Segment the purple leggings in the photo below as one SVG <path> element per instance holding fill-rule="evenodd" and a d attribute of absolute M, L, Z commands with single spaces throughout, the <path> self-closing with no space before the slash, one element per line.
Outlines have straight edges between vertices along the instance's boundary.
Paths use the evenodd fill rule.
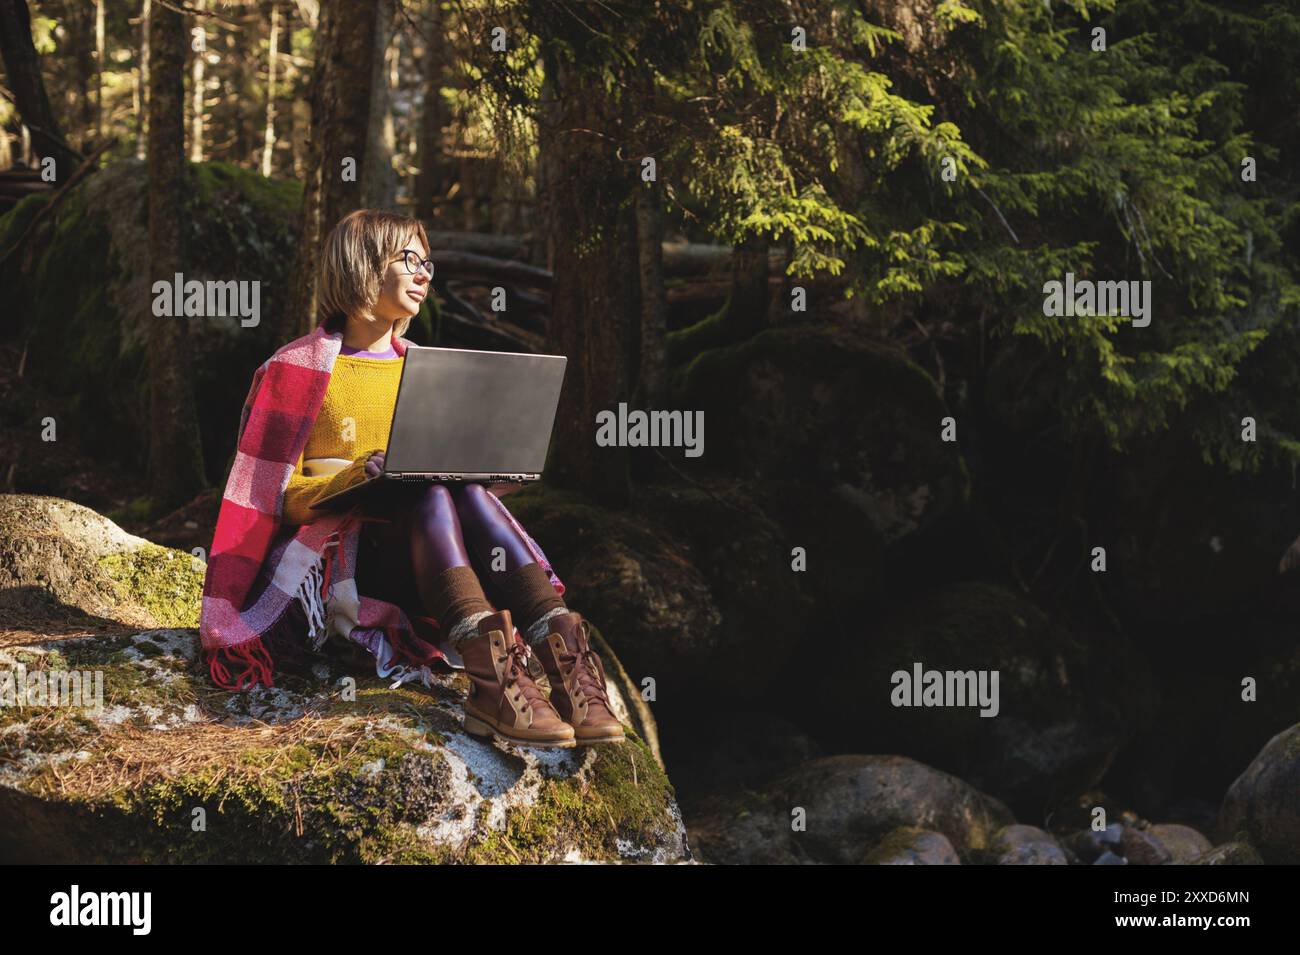
<path fill-rule="evenodd" d="M 363 523 L 356 570 L 358 591 L 430 614 L 421 592 L 420 581 L 432 582 L 438 574 L 451 567 L 466 566 L 492 567 L 494 548 L 502 547 L 505 571 L 513 570 L 536 560 L 526 543 L 494 503 L 483 485 L 471 483 L 434 483 L 396 489 L 388 501 L 367 511 L 370 516 L 389 518 L 389 523 Z M 488 598 L 500 607 L 500 595 L 487 594 Z M 492 575 L 480 574 L 481 581 Z"/>

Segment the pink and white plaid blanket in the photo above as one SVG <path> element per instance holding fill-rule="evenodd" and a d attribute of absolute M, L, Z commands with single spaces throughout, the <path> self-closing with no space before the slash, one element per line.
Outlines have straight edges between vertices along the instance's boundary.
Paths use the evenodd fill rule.
<path fill-rule="evenodd" d="M 284 492 L 318 416 L 343 336 L 319 328 L 283 346 L 256 370 L 241 414 L 235 458 L 224 490 L 204 583 L 200 621 L 201 644 L 214 684 L 236 691 L 260 682 L 271 687 L 274 662 L 263 636 L 283 622 L 293 600 L 300 600 L 309 626 L 302 639 L 316 649 L 332 634 L 360 645 L 374 655 L 380 677 L 430 682 L 429 664 L 445 657 L 436 645 L 417 636 L 405 611 L 395 604 L 358 594 L 355 583 L 355 564 L 363 517 L 357 510 L 326 514 L 307 525 L 282 524 Z M 500 501 L 492 496 L 562 595 L 565 588 L 541 550 Z M 401 356 L 412 342 L 393 336 L 392 347 Z M 436 629 L 436 620 L 419 617 Z"/>

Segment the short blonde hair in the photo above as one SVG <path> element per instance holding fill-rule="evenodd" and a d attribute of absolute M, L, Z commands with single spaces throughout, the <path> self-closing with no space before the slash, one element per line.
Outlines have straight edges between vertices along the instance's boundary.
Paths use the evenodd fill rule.
<path fill-rule="evenodd" d="M 423 223 L 413 217 L 373 209 L 361 209 L 346 215 L 331 231 L 324 245 L 318 281 L 318 323 L 332 333 L 345 330 L 348 316 L 373 308 L 378 301 L 384 273 L 391 259 L 399 253 L 413 237 L 419 237 L 427 252 L 429 245 Z M 412 318 L 406 317 L 394 324 L 394 334 L 400 338 L 407 330 Z"/>

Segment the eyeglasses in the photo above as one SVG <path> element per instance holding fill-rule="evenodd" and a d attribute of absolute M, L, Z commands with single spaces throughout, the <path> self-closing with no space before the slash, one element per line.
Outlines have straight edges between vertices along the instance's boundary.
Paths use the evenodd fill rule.
<path fill-rule="evenodd" d="M 424 259 L 415 251 L 408 249 L 402 249 L 401 254 L 407 271 L 411 274 L 415 274 L 423 268 L 426 269 L 431 278 L 434 273 L 434 264 L 431 259 Z"/>

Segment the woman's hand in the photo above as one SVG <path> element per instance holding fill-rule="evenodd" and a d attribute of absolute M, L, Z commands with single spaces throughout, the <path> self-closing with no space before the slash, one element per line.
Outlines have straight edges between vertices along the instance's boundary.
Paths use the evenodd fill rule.
<path fill-rule="evenodd" d="M 377 476 L 382 472 L 385 459 L 385 451 L 379 451 L 373 453 L 369 458 L 364 466 L 364 470 L 367 478 L 372 478 Z"/>

